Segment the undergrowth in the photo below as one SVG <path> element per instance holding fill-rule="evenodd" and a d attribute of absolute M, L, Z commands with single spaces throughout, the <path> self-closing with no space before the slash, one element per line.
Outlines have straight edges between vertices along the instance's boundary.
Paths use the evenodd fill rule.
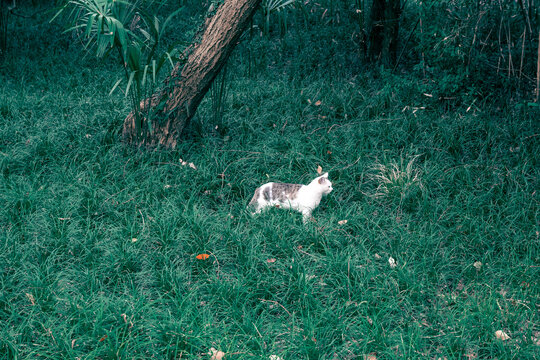
<path fill-rule="evenodd" d="M 215 129 L 210 98 L 204 101 L 183 142 L 174 151 L 133 149 L 120 142 L 119 132 L 129 104 L 120 96 L 107 96 L 116 76 L 110 65 L 77 53 L 65 38 L 58 43 L 78 55 L 67 60 L 62 50 L 35 57 L 35 48 L 21 44 L 45 41 L 33 31 L 21 34 L 20 45 L 2 70 L 0 92 L 0 355 L 4 359 L 114 358 L 202 359 L 212 346 L 237 359 L 259 359 L 277 355 L 284 359 L 360 359 L 369 354 L 379 359 L 538 358 L 539 342 L 539 169 L 538 112 L 522 106 L 493 107 L 462 104 L 449 110 L 420 92 L 421 85 L 403 76 L 372 72 L 346 77 L 343 70 L 317 71 L 303 78 L 271 68 L 249 77 L 243 60 L 228 69 L 228 89 L 219 129 Z M 319 166 L 330 173 L 334 189 L 314 213 L 314 221 L 304 226 L 299 213 L 276 209 L 252 218 L 245 208 L 256 187 L 268 181 L 309 183 Z M 511 338 L 503 342 L 494 336 L 501 329 Z M 197 260 L 198 254 L 209 254 L 209 259 Z M 389 266 L 391 256 L 398 266 Z"/>

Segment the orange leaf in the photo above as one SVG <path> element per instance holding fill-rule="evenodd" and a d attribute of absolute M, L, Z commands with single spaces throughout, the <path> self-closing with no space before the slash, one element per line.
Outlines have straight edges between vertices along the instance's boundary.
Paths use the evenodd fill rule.
<path fill-rule="evenodd" d="M 209 258 L 211 256 L 207 254 L 200 254 L 195 257 L 199 260 L 205 260 Z"/>
<path fill-rule="evenodd" d="M 103 342 L 108 336 L 109 335 L 104 335 L 103 337 L 99 339 L 99 342 Z"/>
<path fill-rule="evenodd" d="M 319 100 L 315 102 L 314 104 L 315 106 L 319 106 L 323 103 Z"/>
<path fill-rule="evenodd" d="M 321 166 L 319 165 L 317 168 L 317 172 L 318 174 L 322 174 L 322 170 L 323 170 Z"/>

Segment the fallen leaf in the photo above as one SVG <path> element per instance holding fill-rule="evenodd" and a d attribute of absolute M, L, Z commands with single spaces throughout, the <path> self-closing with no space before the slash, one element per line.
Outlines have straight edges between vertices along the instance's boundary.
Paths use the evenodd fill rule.
<path fill-rule="evenodd" d="M 266 260 L 268 264 L 269 263 L 273 263 L 276 262 L 276 259 L 274 258 L 270 258 Z"/>
<path fill-rule="evenodd" d="M 271 360 L 283 360 L 282 358 L 276 355 L 270 355 L 269 358 Z"/>
<path fill-rule="evenodd" d="M 363 355 L 363 359 L 366 360 L 377 360 L 376 353 L 371 353 Z"/>
<path fill-rule="evenodd" d="M 225 355 L 225 353 L 216 349 L 212 347 L 209 352 L 209 353 L 207 354 L 211 356 L 210 360 L 222 360 Z"/>
<path fill-rule="evenodd" d="M 189 167 L 195 170 L 197 170 L 197 168 L 191 161 L 188 165 Z"/>
<path fill-rule="evenodd" d="M 127 322 L 127 315 L 124 313 L 122 313 L 121 316 L 123 319 L 126 324 Z"/>
<path fill-rule="evenodd" d="M 496 338 L 504 341 L 510 339 L 510 336 L 503 331 L 501 330 L 497 330 L 495 333 Z"/>
<path fill-rule="evenodd" d="M 133 238 L 131 239 L 132 243 L 136 242 L 139 240 L 137 238 Z"/>
<path fill-rule="evenodd" d="M 332 154 L 332 153 L 329 149 L 327 152 L 328 155 Z"/>
<path fill-rule="evenodd" d="M 481 263 L 483 262 L 477 261 L 475 262 L 474 262 L 473 266 L 478 270 L 480 270 L 483 264 Z"/>
<path fill-rule="evenodd" d="M 32 306 L 36 305 L 35 304 L 35 299 L 33 295 L 29 293 L 25 293 L 26 296 L 31 303 Z"/>
<path fill-rule="evenodd" d="M 99 342 L 103 342 L 106 338 L 107 340 L 108 335 L 104 335 L 103 337 L 99 339 Z"/>
<path fill-rule="evenodd" d="M 319 165 L 317 168 L 317 172 L 318 174 L 322 174 L 322 167 Z"/>
<path fill-rule="evenodd" d="M 391 268 L 395 268 L 397 265 L 395 259 L 393 257 L 389 257 L 388 261 Z"/>
<path fill-rule="evenodd" d="M 343 225 L 347 223 L 349 221 L 347 220 L 342 220 L 338 221 L 339 226 L 340 225 Z"/>
<path fill-rule="evenodd" d="M 380 260 L 382 257 L 378 254 L 377 253 L 373 256 L 378 260 Z"/>
<path fill-rule="evenodd" d="M 315 106 L 319 106 L 323 103 L 319 100 L 315 102 L 314 104 Z"/>
<path fill-rule="evenodd" d="M 195 257 L 199 260 L 205 260 L 209 258 L 211 256 L 207 254 L 200 254 Z"/>

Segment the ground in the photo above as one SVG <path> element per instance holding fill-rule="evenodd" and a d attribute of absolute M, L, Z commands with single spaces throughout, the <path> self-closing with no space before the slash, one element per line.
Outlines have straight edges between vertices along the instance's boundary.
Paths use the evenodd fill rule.
<path fill-rule="evenodd" d="M 108 95 L 119 73 L 113 61 L 93 59 L 67 40 L 31 29 L 21 30 L 19 44 L 2 68 L 0 88 L 0 355 L 7 359 L 110 358 L 204 359 L 212 346 L 235 359 L 260 359 L 275 355 L 286 359 L 377 359 L 498 358 L 534 359 L 539 355 L 539 168 L 538 113 L 524 104 L 497 105 L 453 104 L 451 109 L 420 93 L 415 81 L 403 75 L 315 71 L 300 79 L 276 65 L 255 63 L 248 73 L 242 48 L 233 57 L 239 65 L 229 67 L 225 108 L 216 125 L 211 99 L 204 101 L 178 149 L 148 151 L 125 146 L 119 136 L 129 105 L 121 93 Z M 317 175 L 318 166 L 329 173 L 334 189 L 314 213 L 314 221 L 304 225 L 299 213 L 275 208 L 254 219 L 245 209 L 256 187 L 269 181 L 306 183 Z M 511 337 L 505 341 L 497 338 L 498 329 Z"/>

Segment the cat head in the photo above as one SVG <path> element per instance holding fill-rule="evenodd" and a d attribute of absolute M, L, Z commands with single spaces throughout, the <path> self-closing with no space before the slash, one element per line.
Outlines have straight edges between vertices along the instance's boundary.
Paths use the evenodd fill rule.
<path fill-rule="evenodd" d="M 333 189 L 331 181 L 328 178 L 328 173 L 326 173 L 316 178 L 313 182 L 315 182 L 321 189 L 323 194 L 329 194 Z"/>

